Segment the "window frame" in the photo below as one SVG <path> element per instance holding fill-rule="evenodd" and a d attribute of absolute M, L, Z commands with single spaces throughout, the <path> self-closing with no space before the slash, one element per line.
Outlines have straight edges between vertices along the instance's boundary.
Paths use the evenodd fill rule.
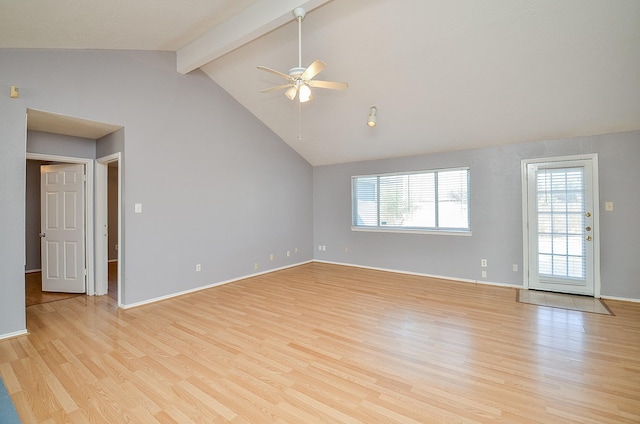
<path fill-rule="evenodd" d="M 468 166 L 458 167 L 387 173 L 360 175 L 351 176 L 351 230 L 359 232 L 405 233 L 416 234 L 430 234 L 464 236 L 472 236 L 471 221 L 471 172 Z M 436 227 L 398 226 L 380 226 L 380 177 L 386 177 L 416 175 L 417 174 L 434 174 L 434 210 L 436 218 Z M 438 199 L 438 174 L 442 172 L 455 171 L 461 170 L 466 171 L 467 181 L 466 191 L 467 215 L 468 228 L 438 227 L 439 208 Z M 356 197 L 357 192 L 356 187 L 356 182 L 362 178 L 376 178 L 376 211 L 378 225 L 372 226 L 357 225 L 356 222 L 358 200 Z"/>

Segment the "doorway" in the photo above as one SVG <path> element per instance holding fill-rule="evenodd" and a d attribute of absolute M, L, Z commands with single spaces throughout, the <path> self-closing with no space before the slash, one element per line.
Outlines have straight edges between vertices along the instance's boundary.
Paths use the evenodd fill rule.
<path fill-rule="evenodd" d="M 118 306 L 122 306 L 122 277 L 123 273 L 122 248 L 123 244 L 122 233 L 122 217 L 121 213 L 122 197 L 122 154 L 119 152 L 96 159 L 96 292 L 97 296 L 106 294 L 117 301 Z"/>
<path fill-rule="evenodd" d="M 41 164 L 77 164 L 83 166 L 86 176 L 86 183 L 84 191 L 84 200 L 82 204 L 82 212 L 84 220 L 84 232 L 85 252 L 79 260 L 83 263 L 87 273 L 85 283 L 85 292 L 89 295 L 94 295 L 94 283 L 93 270 L 94 266 L 93 253 L 93 228 L 94 224 L 93 217 L 93 173 L 94 165 L 93 160 L 87 159 L 26 152 L 27 169 L 36 169 L 39 176 L 39 169 Z M 39 282 L 41 285 L 41 272 L 43 268 L 40 262 L 40 240 L 37 236 L 40 231 L 40 223 L 38 217 L 30 229 L 28 221 L 27 225 L 25 261 L 26 265 L 25 285 L 31 288 Z M 32 183 L 38 187 L 36 191 L 37 200 L 30 201 L 27 194 L 27 220 L 36 213 L 35 208 L 39 217 L 41 208 L 40 195 L 40 182 L 39 177 Z M 40 289 L 40 293 L 32 291 L 30 303 L 45 302 L 69 297 L 69 295 L 60 294 L 43 295 Z M 30 252 L 38 252 L 37 256 Z M 33 240 L 34 233 L 37 239 Z"/>
<path fill-rule="evenodd" d="M 98 208 L 104 208 L 103 216 L 107 216 L 106 189 L 107 179 L 105 171 L 104 182 L 105 201 L 99 205 L 100 196 L 94 195 L 102 186 L 98 179 L 97 171 L 101 167 L 95 159 L 88 159 L 26 152 L 27 160 L 38 160 L 56 163 L 60 162 L 73 163 L 81 163 L 85 165 L 86 175 L 85 211 L 86 215 L 86 249 L 85 256 L 87 276 L 86 285 L 86 295 L 107 294 L 109 278 L 106 252 L 102 261 L 103 256 L 98 251 L 102 238 L 99 233 L 102 230 L 98 224 L 98 217 L 103 211 Z M 27 108 L 27 130 L 63 136 L 77 137 L 96 141 L 94 153 L 104 151 L 117 151 L 122 152 L 124 148 L 124 131 L 122 126 L 116 125 Z M 118 306 L 120 306 L 123 266 L 122 254 L 118 252 L 117 272 L 111 272 L 117 276 L 117 286 Z M 37 148 L 46 151 L 63 151 L 75 153 L 78 147 L 83 147 L 76 145 L 59 145 L 52 149 L 40 143 Z M 123 247 L 122 234 L 122 212 L 118 209 L 117 220 L 119 247 Z M 118 172 L 118 207 L 123 203 L 121 194 L 123 183 L 121 167 Z M 104 290 L 98 286 L 98 267 L 104 270 L 104 280 L 99 282 L 104 285 Z M 122 164 L 121 153 L 113 155 L 118 164 Z M 85 157 L 90 153 L 84 149 Z"/>
<path fill-rule="evenodd" d="M 524 260 L 525 288 L 600 297 L 598 195 L 597 154 L 522 161 Z"/>

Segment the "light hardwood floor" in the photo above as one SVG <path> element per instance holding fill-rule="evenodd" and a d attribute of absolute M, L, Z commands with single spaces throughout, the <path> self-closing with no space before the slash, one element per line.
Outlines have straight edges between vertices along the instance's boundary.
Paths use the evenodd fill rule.
<path fill-rule="evenodd" d="M 42 292 L 42 277 L 41 272 L 33 272 L 25 274 L 25 303 L 27 307 L 34 305 L 51 302 L 66 299 L 77 296 L 83 295 L 85 294 L 75 294 L 51 292 Z"/>
<path fill-rule="evenodd" d="M 84 293 L 80 294 L 68 293 L 46 292 L 42 292 L 42 277 L 41 272 L 37 272 L 25 273 L 25 302 L 27 307 L 39 304 L 62 300 L 77 296 L 84 296 Z M 117 262 L 110 262 L 108 265 L 108 295 L 117 301 Z"/>
<path fill-rule="evenodd" d="M 28 335 L 0 341 L 0 373 L 24 423 L 212 423 L 216 422 L 251 423 L 459 423 L 640 423 L 640 304 L 606 301 L 616 316 L 609 316 L 516 303 L 514 289 L 470 284 L 316 263 L 260 276 L 130 310 L 117 310 L 113 298 L 83 296 L 27 308 Z"/>

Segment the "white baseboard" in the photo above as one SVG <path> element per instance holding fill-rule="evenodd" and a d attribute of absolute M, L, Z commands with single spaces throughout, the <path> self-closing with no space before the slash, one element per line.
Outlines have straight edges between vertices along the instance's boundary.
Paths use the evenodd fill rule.
<path fill-rule="evenodd" d="M 446 276 L 442 276 L 429 274 L 411 272 L 400 270 L 390 269 L 352 264 L 318 260 L 314 260 L 314 262 L 324 263 L 338 265 L 375 270 L 411 275 L 428 277 L 453 281 L 472 283 L 495 286 L 516 288 L 521 289 L 525 288 L 522 285 L 510 284 L 486 281 L 464 279 Z M 601 295 L 601 299 L 606 299 L 630 302 L 636 303 L 640 303 L 640 299 L 609 296 Z"/>
<path fill-rule="evenodd" d="M 28 332 L 26 329 L 15 332 L 3 334 L 0 334 L 0 340 L 11 338 L 19 336 L 28 334 Z"/>
<path fill-rule="evenodd" d="M 406 271 L 402 270 L 374 267 L 355 264 L 326 261 L 314 259 L 277 268 L 267 270 L 243 276 L 198 287 L 191 289 L 130 304 L 123 304 L 119 306 L 123 309 L 130 309 L 158 302 L 180 296 L 200 291 L 249 278 L 258 276 L 314 262 L 321 263 L 367 269 L 409 275 L 440 279 L 459 282 L 520 289 L 525 288 L 521 285 L 496 282 L 477 280 L 465 279 L 453 277 Z M 636 302 L 640 303 L 640 299 L 625 298 L 609 296 L 600 296 L 604 299 L 618 300 L 623 301 Z"/>
<path fill-rule="evenodd" d="M 388 272 L 417 276 L 427 277 L 446 280 L 469 283 L 504 287 L 519 288 L 523 288 L 523 286 L 519 285 L 486 281 L 465 279 L 453 277 L 413 272 L 401 270 L 366 266 L 354 264 L 318 260 L 314 260 L 314 262 L 323 263 L 353 267 Z"/>
<path fill-rule="evenodd" d="M 627 302 L 640 303 L 640 299 L 630 298 L 618 297 L 601 295 L 601 299 L 610 300 L 625 301 Z"/>
<path fill-rule="evenodd" d="M 310 260 L 264 271 L 243 276 L 224 281 L 214 283 L 175 293 L 150 299 L 143 301 L 130 304 L 123 304 L 119 306 L 123 309 L 129 309 L 150 304 L 180 296 L 204 290 L 226 284 L 249 278 L 282 270 L 302 265 L 313 262 L 314 261 Z"/>

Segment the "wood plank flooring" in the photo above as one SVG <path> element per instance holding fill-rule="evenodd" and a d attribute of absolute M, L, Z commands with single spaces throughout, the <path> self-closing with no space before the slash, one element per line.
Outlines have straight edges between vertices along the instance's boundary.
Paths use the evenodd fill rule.
<path fill-rule="evenodd" d="M 31 272 L 25 274 L 25 303 L 27 307 L 30 306 L 45 303 L 71 298 L 77 296 L 84 296 L 84 294 L 70 293 L 46 292 L 42 292 L 42 276 L 41 272 Z"/>
<path fill-rule="evenodd" d="M 0 341 L 0 373 L 24 423 L 386 423 L 640 423 L 640 304 L 606 301 L 616 316 L 601 315 L 516 303 L 515 289 L 477 285 L 318 263 L 311 263 L 129 310 L 118 310 L 113 298 L 83 296 L 27 308 L 28 335 Z"/>
<path fill-rule="evenodd" d="M 47 292 L 42 292 L 42 277 L 41 272 L 38 272 L 25 273 L 25 302 L 27 307 L 39 304 L 62 300 L 78 296 L 83 296 L 86 294 Z M 117 301 L 117 262 L 113 261 L 108 263 L 108 295 L 112 298 Z"/>

